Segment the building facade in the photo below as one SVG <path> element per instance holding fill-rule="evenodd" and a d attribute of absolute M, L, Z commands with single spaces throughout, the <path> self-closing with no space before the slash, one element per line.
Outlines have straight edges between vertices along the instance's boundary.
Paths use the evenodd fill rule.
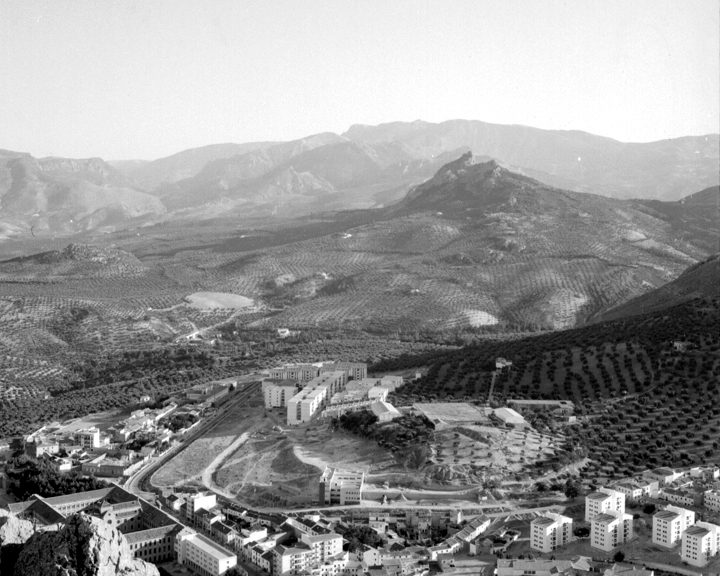
<path fill-rule="evenodd" d="M 621 544 L 631 539 L 633 535 L 632 515 L 613 510 L 595 516 L 591 521 L 591 532 L 590 541 L 591 547 L 609 552 Z"/>
<path fill-rule="evenodd" d="M 713 557 L 717 555 L 720 548 L 720 526 L 705 522 L 698 522 L 693 526 L 689 527 L 682 535 L 681 559 L 691 565 L 698 567 L 705 566 Z"/>
<path fill-rule="evenodd" d="M 670 505 L 664 510 L 658 512 L 653 516 L 652 543 L 668 548 L 672 548 L 681 542 L 681 538 L 684 531 L 695 523 L 695 512 Z"/>
<path fill-rule="evenodd" d="M 572 519 L 568 517 L 550 512 L 546 512 L 545 514 L 536 518 L 531 522 L 530 533 L 531 548 L 543 552 L 548 553 L 565 544 L 571 541 L 572 537 Z"/>
<path fill-rule="evenodd" d="M 620 512 L 625 512 L 625 494 L 621 492 L 603 487 L 597 491 L 586 496 L 585 503 L 585 521 L 589 522 L 597 515 L 613 511 Z"/>

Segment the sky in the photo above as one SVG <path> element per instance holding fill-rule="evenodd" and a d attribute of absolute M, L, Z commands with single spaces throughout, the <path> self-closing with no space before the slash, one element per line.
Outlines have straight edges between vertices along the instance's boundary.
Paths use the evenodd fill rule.
<path fill-rule="evenodd" d="M 459 118 L 553 129 L 577 129 L 625 141 L 639 142 L 720 132 L 720 0 L 354 0 L 192 0 L 55 1 L 3 0 L 0 4 L 0 148 L 28 152 L 35 156 L 100 157 L 107 159 L 153 159 L 211 143 L 290 140 L 325 131 L 341 133 L 352 125 L 419 120 L 434 122 Z"/>

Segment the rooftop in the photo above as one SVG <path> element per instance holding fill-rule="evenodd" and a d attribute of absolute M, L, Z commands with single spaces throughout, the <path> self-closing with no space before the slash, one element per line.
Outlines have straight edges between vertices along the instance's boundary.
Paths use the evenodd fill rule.
<path fill-rule="evenodd" d="M 678 513 L 667 510 L 663 510 L 656 513 L 653 517 L 665 521 L 673 520 L 680 517 Z"/>
<path fill-rule="evenodd" d="M 236 555 L 217 544 L 208 538 L 200 534 L 194 534 L 186 540 L 190 541 L 199 548 L 216 559 L 221 560 L 236 557 Z"/>

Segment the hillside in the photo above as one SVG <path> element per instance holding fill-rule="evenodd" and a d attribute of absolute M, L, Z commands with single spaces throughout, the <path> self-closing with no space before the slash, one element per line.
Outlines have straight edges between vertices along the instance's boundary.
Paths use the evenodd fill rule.
<path fill-rule="evenodd" d="M 434 400 L 466 399 L 500 406 L 508 399 L 571 399 L 579 409 L 577 414 L 591 416 L 575 426 L 562 426 L 573 446 L 586 448 L 594 462 L 583 472 L 590 478 L 626 476 L 657 465 L 677 466 L 711 462 L 718 454 L 717 436 L 720 425 L 720 386 L 720 299 L 697 298 L 660 311 L 580 328 L 502 342 L 489 340 L 455 351 L 406 357 L 379 363 L 372 368 L 379 371 L 427 366 L 427 375 L 402 388 L 391 401 L 400 405 Z M 492 373 L 496 357 L 508 358 L 513 364 L 494 378 Z M 532 418 L 535 427 L 541 430 L 553 425 L 547 415 Z M 687 419 L 681 414 L 693 412 Z"/>
<path fill-rule="evenodd" d="M 8 227 L 13 225 L 35 229 L 33 233 L 70 233 L 104 226 L 121 224 L 138 216 L 162 214 L 166 210 L 159 199 L 137 190 L 135 182 L 99 158 L 81 160 L 58 158 L 48 158 L 36 159 L 28 155 L 19 155 L 5 161 L 4 177 L 0 179 L 0 207 L 3 224 Z"/>
<path fill-rule="evenodd" d="M 238 144 L 233 143 L 221 144 L 215 144 L 183 151 L 170 156 L 139 164 L 120 164 L 117 168 L 122 169 L 136 180 L 144 190 L 151 191 L 165 183 L 173 183 L 179 180 L 193 177 L 198 173 L 210 162 L 246 153 L 253 150 L 263 149 L 275 143 L 272 142 L 253 142 Z"/>
<path fill-rule="evenodd" d="M 608 311 L 600 316 L 601 321 L 620 319 L 648 312 L 660 311 L 697 298 L 720 298 L 720 254 L 715 254 L 706 260 L 693 265 L 686 270 L 676 279 L 652 291 Z"/>
<path fill-rule="evenodd" d="M 477 154 L 488 156 L 517 167 L 525 174 L 552 186 L 582 192 L 591 192 L 617 198 L 646 198 L 664 200 L 677 200 L 690 193 L 718 183 L 718 165 L 720 157 L 720 138 L 717 134 L 686 137 L 647 143 L 626 143 L 580 131 L 544 130 L 525 126 L 492 124 L 473 120 L 450 120 L 442 123 L 416 122 L 397 122 L 375 126 L 355 125 L 341 135 L 347 139 L 376 143 L 400 142 L 422 158 L 463 147 L 470 148 Z"/>

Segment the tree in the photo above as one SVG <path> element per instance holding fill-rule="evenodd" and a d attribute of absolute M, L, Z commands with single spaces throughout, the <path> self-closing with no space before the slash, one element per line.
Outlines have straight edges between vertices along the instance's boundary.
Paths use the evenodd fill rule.
<path fill-rule="evenodd" d="M 578 497 L 581 493 L 582 488 L 580 484 L 571 478 L 569 478 L 565 484 L 565 496 L 569 499 Z"/>
<path fill-rule="evenodd" d="M 625 554 L 622 550 L 618 550 L 615 554 L 613 558 L 615 562 L 623 562 L 625 558 Z"/>

